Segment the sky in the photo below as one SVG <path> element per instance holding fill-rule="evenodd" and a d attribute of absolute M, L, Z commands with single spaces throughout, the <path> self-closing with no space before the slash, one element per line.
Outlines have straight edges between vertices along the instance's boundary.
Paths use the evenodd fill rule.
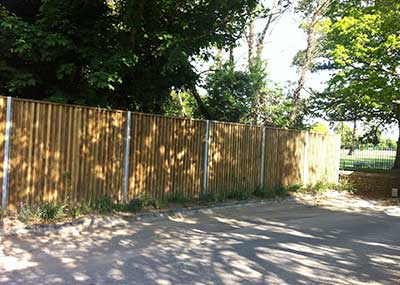
<path fill-rule="evenodd" d="M 266 37 L 265 46 L 263 54 L 263 59 L 266 59 L 268 64 L 267 69 L 270 77 L 273 81 L 281 83 L 281 87 L 285 85 L 287 81 L 296 81 L 298 77 L 295 67 L 292 66 L 292 60 L 298 51 L 306 47 L 306 34 L 300 29 L 301 17 L 293 12 L 286 12 L 274 26 L 269 36 Z M 329 74 L 325 72 L 308 74 L 306 81 L 306 88 L 310 87 L 317 90 L 323 90 L 324 84 L 329 78 Z M 245 40 L 242 41 L 242 46 L 235 50 L 235 58 L 244 63 L 247 59 L 247 49 Z M 389 138 L 398 139 L 398 128 L 392 126 L 382 133 L 383 138 Z M 256 29 L 260 30 L 262 27 L 256 23 Z"/>

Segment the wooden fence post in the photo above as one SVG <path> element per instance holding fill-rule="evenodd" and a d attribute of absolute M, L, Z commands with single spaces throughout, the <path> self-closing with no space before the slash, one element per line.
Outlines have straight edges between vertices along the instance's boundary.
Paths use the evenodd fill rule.
<path fill-rule="evenodd" d="M 209 147 L 209 139 L 210 125 L 210 121 L 208 120 L 206 120 L 205 140 L 204 155 L 204 161 L 203 170 L 204 168 L 203 174 L 202 193 L 205 194 L 207 193 L 207 185 L 208 171 L 208 167 Z"/>
<path fill-rule="evenodd" d="M 266 127 L 263 127 L 262 130 L 262 135 L 261 152 L 261 159 L 260 176 L 260 186 L 258 187 L 263 188 L 264 186 L 264 181 L 265 163 L 265 150 L 266 132 Z"/>
<path fill-rule="evenodd" d="M 5 133 L 4 150 L 3 171 L 2 192 L 2 207 L 4 210 L 7 206 L 8 186 L 9 159 L 10 145 L 11 121 L 11 113 L 12 101 L 11 97 L 7 97 L 6 110 L 6 122 Z"/>
<path fill-rule="evenodd" d="M 124 162 L 123 186 L 123 203 L 127 203 L 127 199 L 129 184 L 129 163 L 130 145 L 131 133 L 130 135 L 131 129 L 131 112 L 127 111 L 126 129 L 125 138 Z"/>
<path fill-rule="evenodd" d="M 305 133 L 304 154 L 303 169 L 303 184 L 305 187 L 308 183 L 309 174 L 308 163 L 308 155 L 309 137 L 309 133 L 307 130 Z"/>

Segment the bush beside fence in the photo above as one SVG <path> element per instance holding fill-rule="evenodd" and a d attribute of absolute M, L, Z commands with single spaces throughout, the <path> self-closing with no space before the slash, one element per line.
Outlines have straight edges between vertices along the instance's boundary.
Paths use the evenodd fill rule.
<path fill-rule="evenodd" d="M 252 191 L 258 187 L 269 187 L 276 185 L 306 184 L 324 180 L 335 184 L 338 178 L 340 140 L 339 136 L 315 134 L 300 131 L 266 128 L 258 126 L 165 117 L 155 115 L 108 110 L 79 106 L 63 105 L 38 101 L 12 99 L 11 105 L 8 176 L 4 176 L 7 101 L 5 97 L 0 97 L 0 170 L 2 189 L 7 191 L 5 196 L 7 207 L 15 209 L 22 203 L 30 205 L 42 202 L 60 203 L 73 205 L 88 203 L 103 196 L 110 196 L 115 202 L 123 202 L 143 195 L 159 199 L 174 194 L 197 198 L 202 192 L 216 192 L 236 190 Z M 208 129 L 208 152 L 205 146 Z M 4 179 L 9 185 L 3 185 Z"/>

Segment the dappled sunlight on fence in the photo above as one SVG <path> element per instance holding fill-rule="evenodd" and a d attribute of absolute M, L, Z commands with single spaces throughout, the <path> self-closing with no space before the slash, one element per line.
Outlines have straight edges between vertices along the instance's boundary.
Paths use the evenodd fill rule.
<path fill-rule="evenodd" d="M 11 129 L 7 202 L 12 210 L 18 208 L 22 203 L 31 205 L 46 202 L 69 204 L 85 204 L 104 196 L 109 196 L 116 202 L 123 202 L 144 195 L 157 199 L 162 199 L 171 194 L 197 198 L 202 192 L 217 192 L 237 190 L 250 192 L 259 187 L 268 187 L 283 185 L 315 183 L 319 181 L 337 182 L 338 168 L 337 136 L 316 134 L 300 131 L 266 128 L 258 126 L 209 121 L 209 139 L 208 162 L 205 158 L 206 121 L 167 117 L 132 112 L 128 126 L 128 112 L 17 99 L 12 99 L 10 123 Z M 5 139 L 6 111 L 6 99 L 0 97 L 0 169 L 2 177 Z M 263 157 L 262 158 L 263 130 L 266 134 Z M 129 128 L 130 139 L 126 135 Z M 262 168 L 264 177 L 260 179 Z M 265 168 L 261 167 L 265 160 Z"/>

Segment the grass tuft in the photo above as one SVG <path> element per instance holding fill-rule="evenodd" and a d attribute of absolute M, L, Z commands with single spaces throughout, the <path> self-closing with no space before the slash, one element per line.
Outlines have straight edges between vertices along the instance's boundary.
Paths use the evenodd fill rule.
<path fill-rule="evenodd" d="M 40 203 L 37 208 L 36 211 L 36 216 L 39 220 L 48 222 L 49 221 L 54 221 L 60 219 L 65 216 L 64 215 L 64 205 L 52 204 L 48 202 L 44 202 L 46 203 Z"/>

